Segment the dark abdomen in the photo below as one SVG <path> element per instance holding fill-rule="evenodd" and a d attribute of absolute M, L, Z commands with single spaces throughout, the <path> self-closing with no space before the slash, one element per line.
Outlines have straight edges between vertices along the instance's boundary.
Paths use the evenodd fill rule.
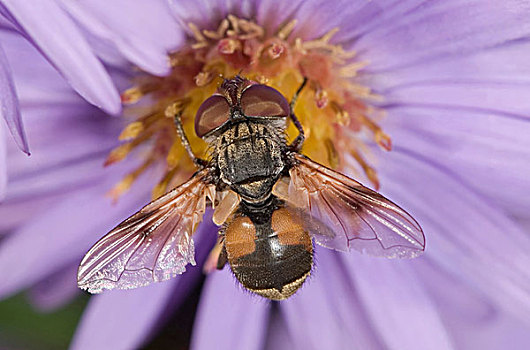
<path fill-rule="evenodd" d="M 241 213 L 228 224 L 225 233 L 225 245 L 229 263 L 234 274 L 244 287 L 253 292 L 268 298 L 276 300 L 286 299 L 299 289 L 310 273 L 312 266 L 312 257 L 313 249 L 311 239 L 307 231 L 303 228 L 301 220 L 296 214 L 283 207 L 278 207 L 274 203 L 255 215 L 253 212 Z"/>

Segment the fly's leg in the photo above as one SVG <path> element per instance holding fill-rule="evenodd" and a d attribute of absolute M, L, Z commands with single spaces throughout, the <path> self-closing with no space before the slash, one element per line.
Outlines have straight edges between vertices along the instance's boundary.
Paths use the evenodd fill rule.
<path fill-rule="evenodd" d="M 299 132 L 298 136 L 295 139 L 291 144 L 290 147 L 294 150 L 298 152 L 301 148 L 305 139 L 305 136 L 303 128 L 301 124 L 292 110 L 290 116 L 294 124 Z"/>
<path fill-rule="evenodd" d="M 182 111 L 181 111 L 174 115 L 174 121 L 176 128 L 177 134 L 179 135 L 182 144 L 185 148 L 189 156 L 193 162 L 199 169 L 203 168 L 207 163 L 206 161 L 195 156 L 191 148 L 191 146 L 183 128 L 181 119 Z"/>
<path fill-rule="evenodd" d="M 216 270 L 222 270 L 228 261 L 227 250 L 226 252 L 226 247 L 223 243 L 222 249 L 219 255 L 216 268 L 218 269 Z"/>
<path fill-rule="evenodd" d="M 196 157 L 191 148 L 191 146 L 183 128 L 181 119 L 182 113 L 182 109 L 177 109 L 175 103 L 166 108 L 165 113 L 167 117 L 173 117 L 177 133 L 181 140 L 182 144 L 186 150 L 189 156 L 197 168 L 201 169 L 204 168 L 207 163 L 207 161 Z"/>
<path fill-rule="evenodd" d="M 293 96 L 292 101 L 291 99 L 290 106 L 291 114 L 293 113 L 294 107 L 301 92 L 307 83 L 307 79 L 305 76 L 304 79 L 302 83 L 297 90 Z"/>
<path fill-rule="evenodd" d="M 206 261 L 203 266 L 203 273 L 208 274 L 216 270 L 222 270 L 226 264 L 228 260 L 226 249 L 225 247 L 224 234 L 220 232 L 218 238 L 217 242 L 211 251 Z M 219 230 L 224 231 L 224 226 Z"/>
<path fill-rule="evenodd" d="M 298 152 L 301 148 L 305 139 L 304 131 L 302 126 L 298 119 L 294 113 L 294 108 L 298 98 L 302 90 L 305 86 L 307 82 L 307 78 L 304 77 L 304 79 L 302 83 L 298 89 L 295 93 L 290 103 L 290 117 L 293 122 L 299 133 L 295 140 L 291 143 L 290 147 L 294 150 Z"/>

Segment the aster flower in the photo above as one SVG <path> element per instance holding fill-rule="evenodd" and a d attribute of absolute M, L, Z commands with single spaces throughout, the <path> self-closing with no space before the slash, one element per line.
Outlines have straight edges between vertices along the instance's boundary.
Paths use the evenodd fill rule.
<path fill-rule="evenodd" d="M 517 218 L 527 219 L 529 202 L 523 195 L 530 189 L 525 173 L 529 147 L 526 93 L 528 89 L 528 8 L 521 2 L 420 2 L 244 2 L 232 5 L 216 2 L 170 2 L 173 19 L 163 2 L 74 3 L 46 1 L 38 5 L 53 21 L 45 20 L 22 2 L 1 1 L 1 12 L 8 24 L 1 41 L 13 74 L 33 154 L 28 160 L 8 141 L 8 184 L 6 200 L 0 209 L 2 232 L 7 233 L 0 246 L 1 297 L 30 287 L 33 300 L 43 307 L 55 307 L 75 296 L 75 268 L 84 252 L 105 232 L 149 200 L 148 191 L 156 197 L 186 177 L 193 169 L 176 138 L 165 110 L 183 109 L 185 126 L 191 133 L 194 110 L 215 88 L 217 75 L 229 76 L 240 71 L 291 96 L 302 76 L 310 78 L 310 88 L 301 98 L 297 112 L 309 136 L 305 153 L 330 166 L 339 167 L 375 187 L 411 212 L 424 227 L 428 244 L 425 256 L 413 261 L 389 261 L 316 248 L 317 267 L 309 283 L 293 298 L 279 304 L 259 301 L 239 291 L 227 269 L 207 275 L 192 336 L 192 348 L 319 348 L 497 348 L 528 344 L 530 279 L 527 271 L 530 242 Z M 104 293 L 91 299 L 72 344 L 72 348 L 135 348 L 147 340 L 152 330 L 177 307 L 201 277 L 201 269 L 216 238 L 208 217 L 195 236 L 197 265 L 173 280 L 135 290 Z M 122 118 L 110 118 L 75 94 L 70 86 L 89 102 L 112 114 L 120 112 L 116 91 L 122 91 L 121 100 L 130 105 Z M 191 140 L 197 153 L 205 151 L 198 138 Z M 140 74 L 129 67 L 128 62 L 141 69 Z M 7 109 L 16 116 L 16 103 Z M 21 40 L 21 32 L 34 47 Z M 110 193 L 117 205 L 104 196 Z M 116 147 L 118 136 L 124 142 Z"/>

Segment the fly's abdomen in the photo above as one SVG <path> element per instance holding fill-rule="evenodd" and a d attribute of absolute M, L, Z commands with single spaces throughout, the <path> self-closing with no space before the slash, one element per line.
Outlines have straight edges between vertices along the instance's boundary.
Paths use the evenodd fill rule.
<path fill-rule="evenodd" d="M 312 242 L 308 232 L 304 229 L 299 217 L 285 208 L 280 208 L 271 212 L 269 218 L 262 223 L 254 223 L 250 217 L 242 215 L 232 220 L 225 231 L 225 245 L 229 263 L 235 276 L 246 289 L 268 298 L 276 300 L 286 299 L 298 290 L 309 275 L 312 267 Z"/>
<path fill-rule="evenodd" d="M 244 122 L 236 125 L 221 136 L 217 149 L 217 159 L 222 179 L 243 197 L 254 200 L 262 198 L 269 194 L 284 166 L 281 154 L 280 138 L 263 125 L 249 122 Z"/>

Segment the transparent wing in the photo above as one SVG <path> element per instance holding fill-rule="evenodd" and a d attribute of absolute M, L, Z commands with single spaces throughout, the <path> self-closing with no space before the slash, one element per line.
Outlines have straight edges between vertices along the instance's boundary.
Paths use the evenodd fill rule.
<path fill-rule="evenodd" d="M 290 170 L 290 182 L 287 189 L 287 201 L 299 208 L 303 209 L 309 214 L 305 222 L 316 242 L 323 246 L 338 250 L 348 250 L 352 248 L 367 254 L 392 258 L 404 258 L 415 257 L 424 251 L 425 241 L 422 229 L 416 221 L 406 212 L 398 206 L 378 193 L 363 186 L 359 183 L 339 173 L 314 162 L 306 157 L 299 154 L 295 155 L 298 164 Z"/>
<path fill-rule="evenodd" d="M 139 287 L 152 283 L 166 280 L 184 272 L 188 263 L 195 265 L 194 254 L 194 245 L 191 237 L 197 225 L 202 219 L 205 210 L 208 185 L 203 182 L 203 178 L 208 174 L 207 170 L 203 170 L 182 185 L 147 205 L 138 212 L 121 223 L 94 245 L 84 257 L 78 269 L 78 286 L 92 293 L 98 293 L 105 289 L 127 289 Z"/>

